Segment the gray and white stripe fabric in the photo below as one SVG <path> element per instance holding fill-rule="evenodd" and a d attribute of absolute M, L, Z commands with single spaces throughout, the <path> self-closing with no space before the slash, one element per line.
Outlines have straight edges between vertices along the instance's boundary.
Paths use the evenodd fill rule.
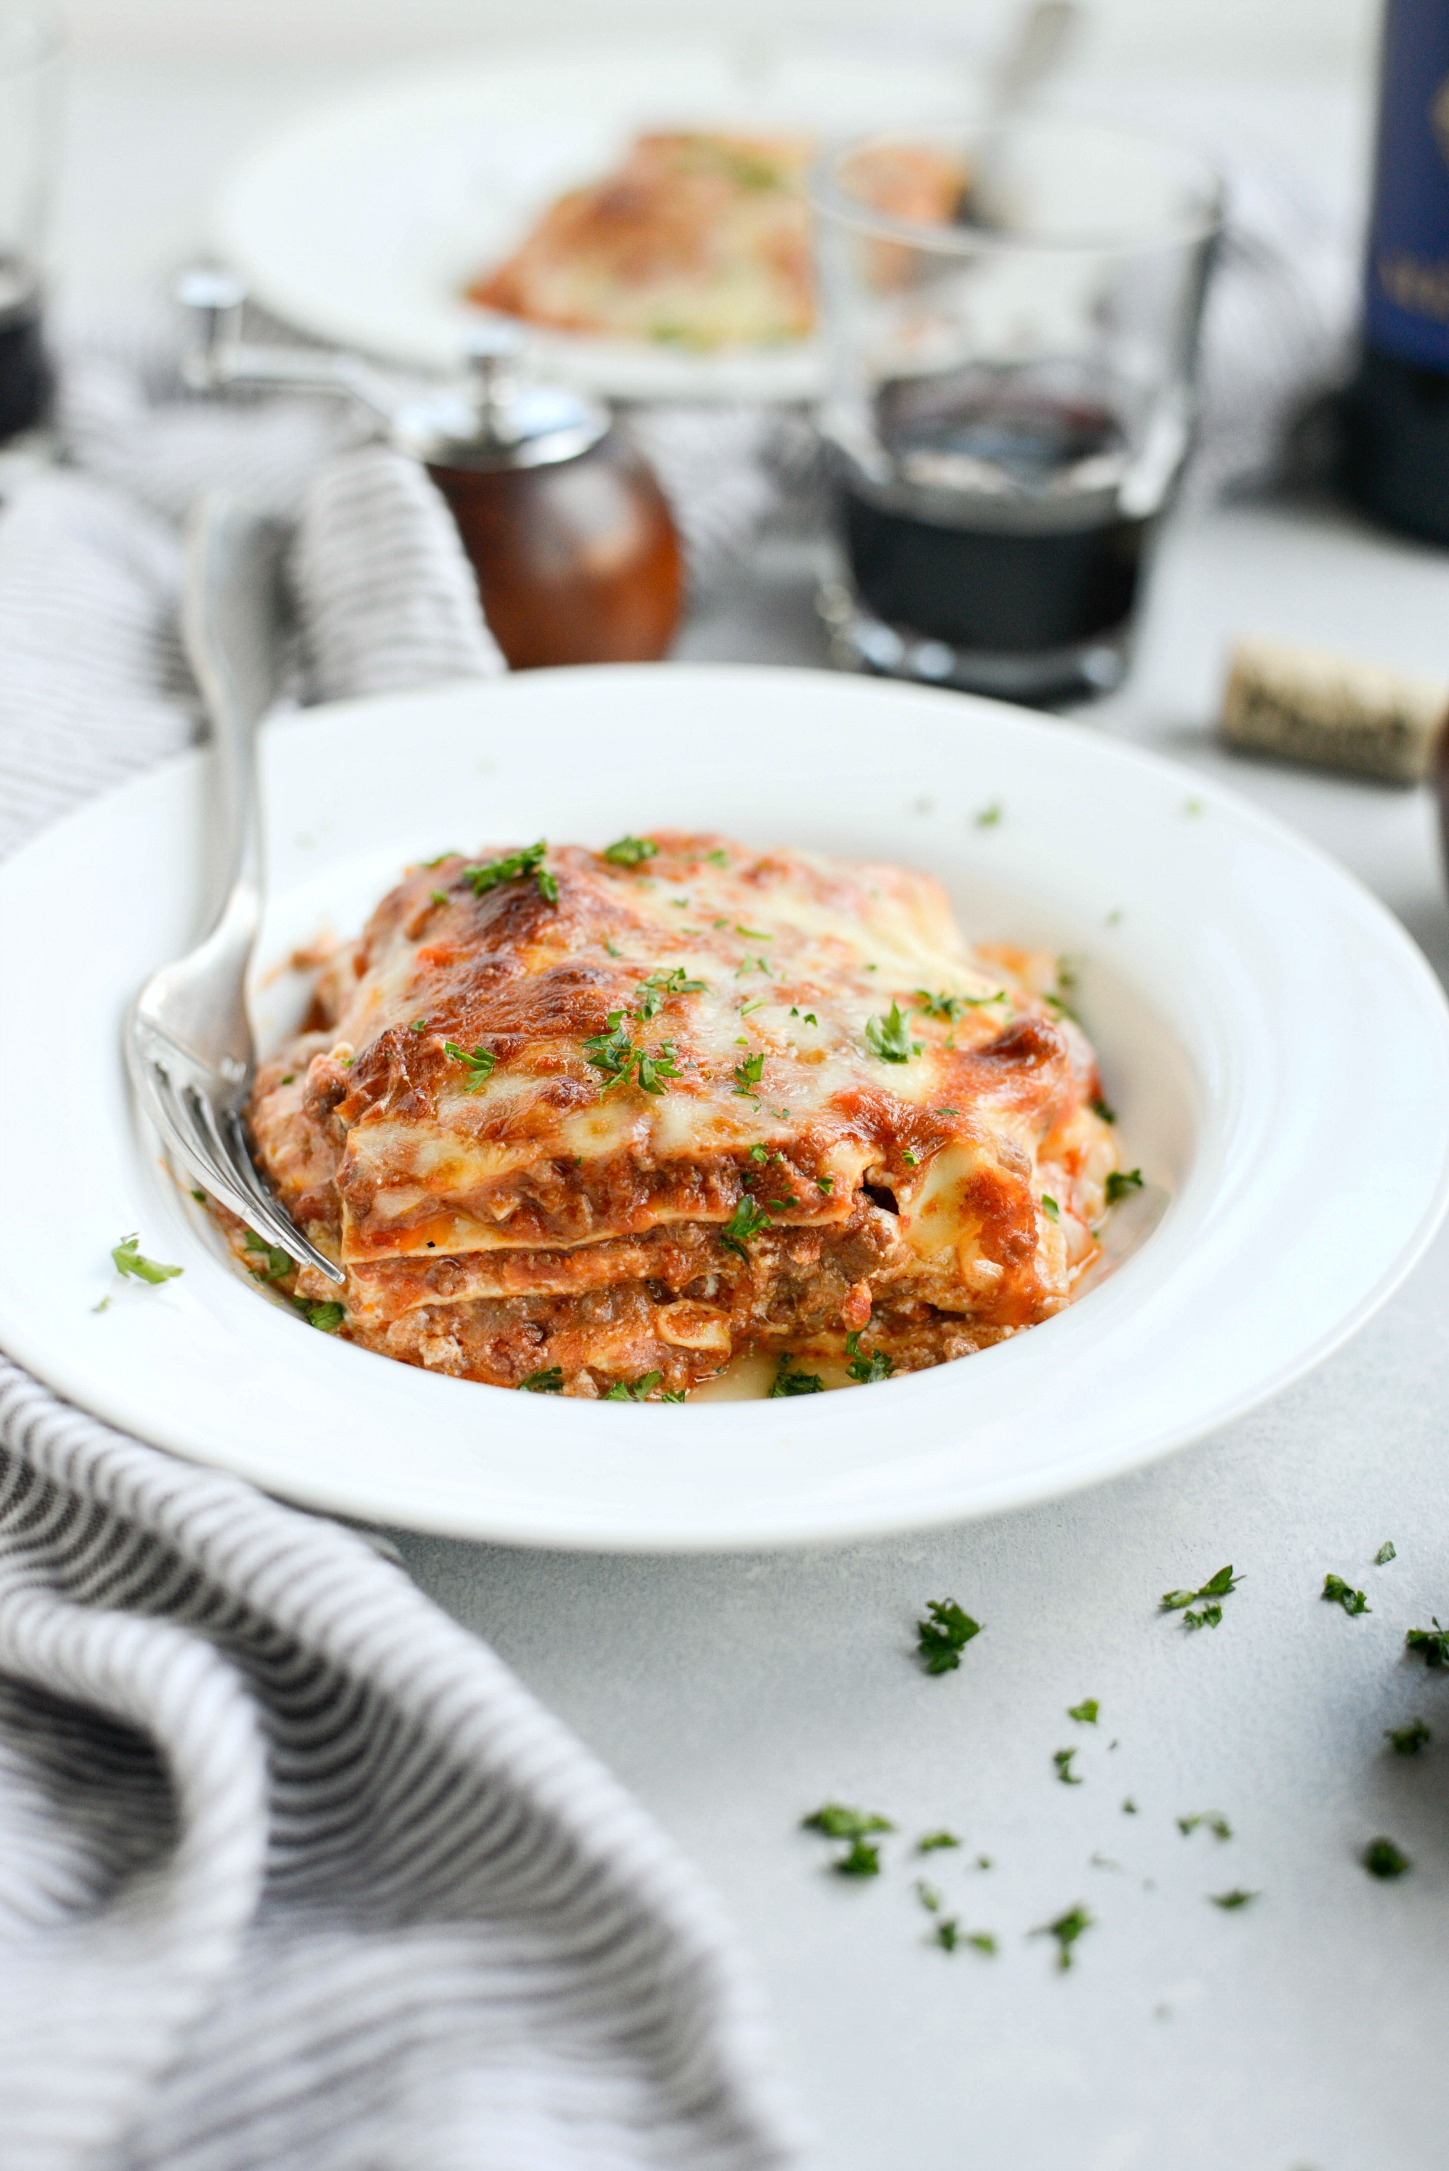
<path fill-rule="evenodd" d="M 797 2163 L 802 2145 L 727 1925 L 695 1874 L 625 1793 L 486 1649 L 422 1599 L 378 1544 L 107 1430 L 0 1358 L 0 2168 L 9 2171 L 757 2171 Z M 150 444 L 147 504 L 127 489 L 118 452 L 105 476 L 78 468 L 34 480 L 0 516 L 0 834 L 11 845 L 88 794 L 181 748 L 194 735 L 197 711 L 175 634 L 180 552 L 162 446 Z M 379 449 L 329 447 L 295 496 L 299 690 L 315 698 L 498 669 L 445 509 L 416 472 Z"/>

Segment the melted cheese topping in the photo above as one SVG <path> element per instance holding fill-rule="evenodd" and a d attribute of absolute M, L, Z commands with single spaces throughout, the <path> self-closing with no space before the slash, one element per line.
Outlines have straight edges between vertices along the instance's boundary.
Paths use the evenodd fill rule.
<path fill-rule="evenodd" d="M 567 1389 L 585 1394 L 657 1370 L 669 1386 L 690 1386 L 742 1348 L 844 1351 L 852 1334 L 907 1366 L 978 1346 L 1057 1310 L 1096 1251 L 1092 1230 L 1115 1157 L 1090 1048 L 1059 1003 L 1052 961 L 1014 951 L 969 951 L 934 880 L 889 866 L 846 865 L 791 852 L 753 853 L 719 838 L 658 833 L 633 865 L 573 846 L 499 881 L 459 854 L 411 871 L 324 974 L 310 1031 L 259 1075 L 251 1118 L 260 1157 L 289 1207 L 349 1271 L 349 1332 L 414 1361 L 483 1378 L 523 1379 L 555 1351 Z"/>

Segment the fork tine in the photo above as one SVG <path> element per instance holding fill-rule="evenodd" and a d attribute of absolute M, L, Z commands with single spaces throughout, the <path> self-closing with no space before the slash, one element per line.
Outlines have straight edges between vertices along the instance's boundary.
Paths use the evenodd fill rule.
<path fill-rule="evenodd" d="M 202 1138 L 197 1135 L 169 1077 L 156 1066 L 136 1066 L 145 1109 L 168 1154 L 181 1163 L 188 1174 L 207 1187 L 223 1203 L 245 1220 L 250 1206 L 223 1168 L 216 1165 Z"/>
<path fill-rule="evenodd" d="M 339 1286 L 346 1280 L 343 1271 L 312 1245 L 263 1187 L 250 1156 L 235 1110 L 228 1111 L 226 1127 L 209 1099 L 192 1084 L 183 1097 L 189 1102 L 192 1117 L 216 1159 L 251 1202 L 244 1216 L 259 1234 L 265 1234 L 300 1265 L 314 1266 Z"/>

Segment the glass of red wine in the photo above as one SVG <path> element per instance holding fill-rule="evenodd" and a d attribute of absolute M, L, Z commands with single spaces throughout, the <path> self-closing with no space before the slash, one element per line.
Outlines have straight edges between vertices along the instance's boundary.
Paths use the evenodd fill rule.
<path fill-rule="evenodd" d="M 857 139 L 823 160 L 815 191 L 827 384 L 821 415 L 839 550 L 838 574 L 822 584 L 821 605 L 841 664 L 1045 706 L 1107 693 L 1124 679 L 1153 539 L 1173 495 L 1191 438 L 1197 333 L 1220 215 L 1221 187 L 1211 166 L 1190 152 L 1121 131 L 1065 120 L 990 129 L 935 129 Z"/>
<path fill-rule="evenodd" d="M 43 252 L 60 117 L 61 32 L 58 17 L 45 0 L 0 0 L 0 470 L 34 444 L 49 415 L 54 381 L 43 338 Z"/>

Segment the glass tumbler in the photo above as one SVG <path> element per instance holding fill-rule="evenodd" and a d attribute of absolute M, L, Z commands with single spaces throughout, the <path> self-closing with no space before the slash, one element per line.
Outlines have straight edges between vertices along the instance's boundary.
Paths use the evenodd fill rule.
<path fill-rule="evenodd" d="M 1125 675 L 1151 541 L 1173 494 L 1191 438 L 1196 341 L 1222 201 L 1216 172 L 1194 153 L 1114 129 L 1068 121 L 1038 121 L 995 132 L 945 127 L 854 140 L 823 159 L 814 188 L 827 379 L 821 419 L 839 549 L 838 576 L 822 583 L 821 604 L 840 664 L 1045 705 L 1109 692 Z"/>
<path fill-rule="evenodd" d="M 58 139 L 62 40 L 58 16 L 43 0 L 0 0 L 0 452 L 7 451 L 46 420 L 54 383 L 42 336 L 42 258 Z"/>

